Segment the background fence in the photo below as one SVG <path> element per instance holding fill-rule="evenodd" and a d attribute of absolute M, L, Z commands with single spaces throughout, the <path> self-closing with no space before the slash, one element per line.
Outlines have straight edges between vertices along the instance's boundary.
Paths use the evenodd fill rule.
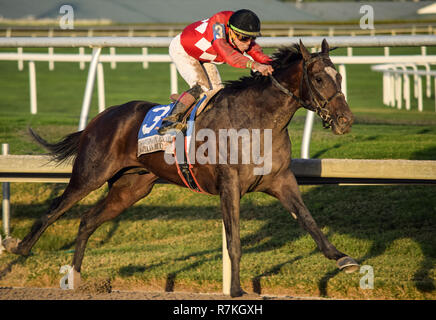
<path fill-rule="evenodd" d="M 309 24 L 280 24 L 262 23 L 262 32 L 263 36 L 273 37 L 284 36 L 290 37 L 297 36 L 333 36 L 378 35 L 417 35 L 421 34 L 436 35 L 436 23 L 412 23 L 390 24 L 378 24 L 376 29 L 362 29 L 356 24 L 349 25 Z M 104 26 L 76 27 L 72 30 L 67 29 L 63 30 L 58 27 L 46 26 L 0 26 L 0 36 L 9 37 L 27 36 L 36 37 L 46 37 L 69 36 L 77 37 L 82 36 L 86 36 L 90 37 L 101 36 L 132 37 L 149 37 L 166 36 L 170 37 L 174 36 L 182 30 L 185 26 L 184 24 L 157 24 L 159 25 L 115 26 Z"/>
<path fill-rule="evenodd" d="M 30 107 L 31 113 L 37 113 L 36 75 L 34 61 L 48 61 L 54 69 L 54 61 L 90 63 L 78 129 L 83 131 L 87 121 L 95 79 L 97 74 L 99 105 L 99 112 L 105 108 L 104 79 L 102 62 L 110 62 L 113 67 L 116 62 L 142 62 L 145 68 L 149 62 L 170 62 L 170 72 L 171 78 L 170 93 L 178 92 L 177 83 L 177 72 L 168 55 L 148 54 L 147 47 L 168 47 L 172 37 L 143 38 L 139 37 L 44 37 L 40 38 L 24 37 L 8 38 L 0 39 L 0 47 L 18 47 L 18 53 L 0 53 L 0 60 L 17 60 L 21 69 L 23 61 L 29 61 L 30 101 Z M 346 64 L 407 63 L 415 65 L 419 64 L 424 65 L 429 69 L 430 64 L 436 63 L 436 56 L 426 54 L 425 46 L 436 45 L 436 36 L 422 35 L 412 36 L 390 36 L 330 37 L 326 38 L 331 47 L 347 47 L 347 56 L 339 57 L 332 57 L 332 61 L 339 65 L 339 71 L 342 76 L 344 96 L 347 96 Z M 264 37 L 257 40 L 259 44 L 266 48 L 271 48 L 289 45 L 297 42 L 301 39 L 307 47 L 319 47 L 324 37 L 299 38 L 295 37 L 276 37 L 270 38 Z M 78 55 L 70 54 L 54 54 L 52 49 L 46 54 L 23 53 L 22 47 L 69 47 L 76 48 L 93 47 L 92 55 L 85 55 L 82 48 Z M 308 112 L 303 138 L 302 149 L 302 158 L 309 158 L 310 139 L 314 116 L 313 112 Z M 421 56 L 412 55 L 408 56 L 389 56 L 389 47 L 397 46 L 421 46 Z M 385 47 L 385 56 L 352 56 L 352 47 Z M 143 48 L 142 55 L 115 55 L 115 47 L 136 47 Z M 108 55 L 101 55 L 101 47 L 110 47 L 112 52 Z M 420 79 L 421 74 L 415 72 L 415 79 Z M 427 96 L 428 92 L 431 81 L 427 81 Z M 419 97 L 422 107 L 422 90 Z"/>

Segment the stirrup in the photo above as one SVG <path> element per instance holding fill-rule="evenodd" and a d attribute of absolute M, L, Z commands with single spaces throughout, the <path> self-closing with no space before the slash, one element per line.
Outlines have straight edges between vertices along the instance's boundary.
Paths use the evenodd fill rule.
<path fill-rule="evenodd" d="M 163 135 L 164 134 L 169 132 L 170 131 L 182 131 L 186 130 L 187 126 L 187 124 L 183 122 L 172 122 L 168 121 L 164 123 L 162 123 L 162 126 L 158 129 L 158 133 Z"/>
<path fill-rule="evenodd" d="M 176 122 L 180 121 L 180 119 L 182 115 L 183 114 L 177 113 L 176 114 L 172 114 L 164 118 L 162 123 L 167 122 Z"/>

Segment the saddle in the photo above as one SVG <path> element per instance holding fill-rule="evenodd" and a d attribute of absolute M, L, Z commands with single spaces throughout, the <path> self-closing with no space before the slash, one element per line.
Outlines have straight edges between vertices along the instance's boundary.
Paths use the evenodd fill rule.
<path fill-rule="evenodd" d="M 192 107 L 188 110 L 183 118 L 183 121 L 187 119 L 191 113 L 193 109 L 200 100 L 202 102 L 201 103 L 198 107 L 196 113 L 196 117 L 198 117 L 205 108 L 206 110 L 206 106 L 210 106 L 208 104 L 211 99 L 223 88 L 221 87 L 214 89 L 208 91 L 201 94 L 199 100 L 191 106 Z M 170 98 L 173 102 L 175 102 L 180 98 L 180 94 L 172 94 L 171 93 Z"/>
<path fill-rule="evenodd" d="M 194 133 L 194 125 L 196 117 L 204 111 L 212 97 L 216 95 L 221 88 L 219 88 L 202 94 L 197 102 L 192 105 L 192 106 L 184 116 L 181 122 L 187 123 L 186 131 L 182 130 L 184 143 L 179 146 L 184 149 L 178 152 L 183 151 L 183 160 L 177 158 L 176 147 L 176 132 L 169 132 L 162 135 L 157 132 L 163 119 L 174 109 L 175 101 L 168 105 L 161 105 L 155 106 L 148 111 L 139 130 L 138 137 L 138 149 L 137 156 L 158 151 L 164 151 L 173 155 L 179 161 L 175 161 L 178 173 L 185 185 L 192 191 L 209 194 L 204 191 L 198 183 L 192 171 L 193 166 L 189 161 L 189 148 L 192 137 Z M 171 99 L 177 101 L 178 95 L 171 95 Z"/>

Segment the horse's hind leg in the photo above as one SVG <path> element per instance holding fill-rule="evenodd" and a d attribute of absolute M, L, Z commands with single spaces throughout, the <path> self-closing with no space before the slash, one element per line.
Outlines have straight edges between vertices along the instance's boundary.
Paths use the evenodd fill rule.
<path fill-rule="evenodd" d="M 110 189 L 106 198 L 100 201 L 97 205 L 82 216 L 76 241 L 75 253 L 73 259 L 74 284 L 74 288 L 77 288 L 80 281 L 80 273 L 86 245 L 89 238 L 96 229 L 103 223 L 113 219 L 123 212 L 126 209 L 142 198 L 146 196 L 150 193 L 157 178 L 156 176 L 150 173 L 144 174 L 139 174 L 131 172 L 127 172 L 112 184 Z"/>
<path fill-rule="evenodd" d="M 20 241 L 11 238 L 5 246 L 6 250 L 13 253 L 23 255 L 28 255 L 31 249 L 35 244 L 45 230 L 75 204 L 89 194 L 89 193 L 103 185 L 114 173 L 115 169 L 103 164 L 97 169 L 91 166 L 86 165 L 88 157 L 79 155 L 74 164 L 71 178 L 69 183 L 61 196 L 53 200 L 47 213 L 39 219 L 35 221 L 29 233 Z M 87 154 L 85 152 L 81 154 Z"/>
<path fill-rule="evenodd" d="M 24 237 L 22 241 L 14 241 L 13 244 L 8 246 L 7 250 L 13 253 L 23 255 L 28 255 L 31 249 L 46 229 L 57 220 L 69 209 L 75 204 L 91 192 L 101 186 L 103 184 L 93 183 L 87 183 L 86 185 L 78 187 L 76 183 L 70 183 L 61 196 L 53 200 L 47 213 L 36 221 L 33 224 L 29 233 Z"/>
<path fill-rule="evenodd" d="M 312 236 L 319 248 L 328 259 L 336 260 L 338 266 L 341 270 L 343 269 L 347 272 L 352 272 L 357 270 L 358 264 L 355 260 L 336 249 L 328 240 L 319 228 L 303 201 L 294 175 L 289 169 L 280 176 L 274 179 L 274 184 L 265 192 L 277 198 L 283 205 L 297 220 L 302 227 Z"/>

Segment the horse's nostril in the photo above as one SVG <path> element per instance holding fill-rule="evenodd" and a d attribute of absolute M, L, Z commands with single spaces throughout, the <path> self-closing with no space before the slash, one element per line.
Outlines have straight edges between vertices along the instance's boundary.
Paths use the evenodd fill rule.
<path fill-rule="evenodd" d="M 341 116 L 341 117 L 338 118 L 338 120 L 339 124 L 343 125 L 347 123 L 348 122 L 347 118 Z"/>

